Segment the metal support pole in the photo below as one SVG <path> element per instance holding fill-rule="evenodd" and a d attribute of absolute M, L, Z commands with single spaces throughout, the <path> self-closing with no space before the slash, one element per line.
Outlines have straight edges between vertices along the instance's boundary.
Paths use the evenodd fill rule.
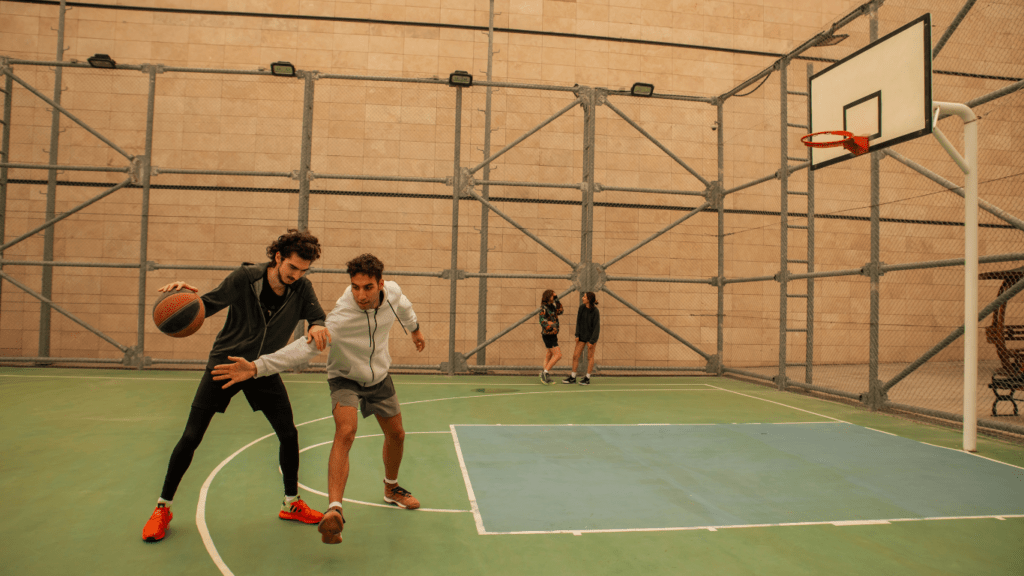
<path fill-rule="evenodd" d="M 813 384 L 814 347 L 814 329 L 815 281 L 813 277 L 808 277 L 806 281 L 806 292 L 807 296 L 806 307 L 806 320 L 805 380 L 806 384 Z M 807 272 L 812 275 L 815 271 L 815 208 L 814 201 L 815 187 L 814 170 L 807 170 L 807 251 L 806 255 L 807 263 Z M 814 69 L 813 64 L 807 64 L 807 93 L 810 94 L 810 82 Z M 811 116 L 811 99 L 807 97 L 807 117 L 809 123 Z"/>
<path fill-rule="evenodd" d="M 979 266 L 978 227 L 978 130 L 977 117 L 969 107 L 963 104 L 935 102 L 936 115 L 941 112 L 958 116 L 964 123 L 964 157 L 960 156 L 933 122 L 933 133 L 965 174 L 965 190 L 964 307 L 964 347 L 963 450 L 971 452 L 976 451 L 977 419 L 978 321 L 978 270 Z"/>
<path fill-rule="evenodd" d="M 314 89 L 317 73 L 310 71 L 303 72 L 304 85 L 303 119 L 302 130 L 301 153 L 299 172 L 298 230 L 304 230 L 309 228 L 309 204 L 312 138 L 313 128 Z"/>
<path fill-rule="evenodd" d="M 579 270 L 586 270 L 593 260 L 594 206 L 596 123 L 596 113 L 597 99 L 595 90 L 591 88 L 586 91 L 585 100 L 581 89 L 581 98 L 584 111 L 583 154 L 582 165 L 581 244 Z M 590 274 L 579 274 L 579 278 L 583 279 L 582 284 L 576 288 L 580 293 L 597 291 L 597 286 L 592 284 L 596 279 Z M 588 363 L 588 347 L 584 345 L 579 358 L 579 365 L 586 367 Z M 571 366 L 571 372 L 576 372 L 577 365 Z"/>
<path fill-rule="evenodd" d="M 789 62 L 784 58 L 779 61 L 780 79 L 780 231 L 780 270 L 778 278 L 779 284 L 779 300 L 780 304 L 778 366 L 777 386 L 781 389 L 785 389 L 787 382 L 786 364 L 787 360 L 788 294 L 788 214 L 789 175 L 788 164 L 788 86 L 787 73 Z"/>
<path fill-rule="evenodd" d="M 879 282 L 880 274 L 880 164 L 881 152 L 873 151 L 870 157 L 870 263 L 867 269 L 870 281 L 869 337 L 868 380 L 868 393 L 863 400 L 873 410 L 879 409 L 885 398 L 880 390 L 881 383 L 878 377 L 879 363 L 879 345 L 880 301 Z"/>
<path fill-rule="evenodd" d="M 452 212 L 452 222 L 451 261 L 449 315 L 449 345 L 448 376 L 454 376 L 456 366 L 456 310 L 457 302 L 459 207 L 460 198 L 462 194 L 461 147 L 462 110 L 463 87 L 456 87 L 453 180 L 452 195 L 453 199 Z"/>
<path fill-rule="evenodd" d="M 723 281 L 725 276 L 725 246 L 724 193 L 717 203 L 717 316 L 716 343 L 716 354 L 718 358 L 717 376 L 724 376 L 724 319 L 725 285 Z M 724 192 L 724 102 L 718 101 L 717 109 L 717 178 L 720 186 Z"/>
<path fill-rule="evenodd" d="M 863 401 L 872 410 L 878 410 L 886 400 L 881 388 L 882 383 L 879 379 L 879 288 L 881 244 L 881 210 L 879 205 L 882 197 L 882 185 L 879 166 L 883 154 L 872 151 L 870 180 L 871 192 L 871 220 L 870 243 L 871 260 L 867 272 L 870 279 L 870 304 L 867 323 L 867 393 Z M 870 12 L 868 31 L 872 42 L 879 39 L 879 11 L 872 8 Z"/>
<path fill-rule="evenodd" d="M 137 368 L 141 369 L 145 367 L 145 330 L 147 314 L 146 309 L 148 263 L 148 237 L 150 190 L 152 171 L 153 135 L 155 107 L 156 77 L 158 66 L 150 65 L 148 71 L 148 87 L 147 110 L 145 145 L 145 157 L 142 172 L 142 190 L 140 222 L 138 297 L 138 313 L 137 342 L 135 348 L 136 358 L 138 362 Z"/>
<path fill-rule="evenodd" d="M 13 79 L 9 76 L 5 76 L 4 97 L 3 126 L 2 139 L 0 139 L 0 161 L 5 163 L 9 162 L 11 119 L 13 103 Z M 0 166 L 0 245 L 4 244 L 6 215 L 8 180 L 8 169 Z M 2 282 L 0 282 L 0 310 L 2 310 Z M 0 248 L 0 261 L 3 257 L 3 250 Z M 0 272 L 4 266 L 0 264 Z"/>
<path fill-rule="evenodd" d="M 477 341 L 478 346 L 486 341 L 487 325 L 488 277 L 479 277 L 478 282 Z M 481 204 L 479 267 L 480 273 L 487 273 L 488 269 L 489 234 L 489 211 L 486 205 Z M 492 87 L 487 85 L 485 95 L 485 112 L 483 158 L 490 157 L 492 112 Z M 494 0 L 490 0 L 489 7 L 487 82 L 492 81 L 493 62 L 494 18 L 495 13 Z M 486 365 L 486 347 L 476 355 L 476 364 L 481 365 Z M 489 182 L 491 167 L 489 162 L 483 169 L 483 179 Z M 481 196 L 485 199 L 489 199 L 489 184 L 483 184 L 481 190 Z"/>
<path fill-rule="evenodd" d="M 53 101 L 55 105 L 52 111 L 49 151 L 49 165 L 56 165 L 58 161 L 60 126 L 60 107 L 62 92 L 62 67 L 56 67 L 54 79 L 54 92 Z M 50 357 L 51 308 L 46 301 L 40 301 L 40 325 L 38 337 L 38 357 Z M 48 171 L 47 191 L 44 220 L 49 221 L 54 218 L 56 210 L 56 185 L 57 171 L 52 169 Z M 65 0 L 60 1 L 57 37 L 56 61 L 63 62 L 66 6 Z M 52 261 L 54 254 L 55 227 L 49 227 L 44 231 L 43 261 Z M 52 291 L 53 271 L 52 267 L 46 266 L 42 268 L 41 293 L 46 300 L 52 299 Z"/>

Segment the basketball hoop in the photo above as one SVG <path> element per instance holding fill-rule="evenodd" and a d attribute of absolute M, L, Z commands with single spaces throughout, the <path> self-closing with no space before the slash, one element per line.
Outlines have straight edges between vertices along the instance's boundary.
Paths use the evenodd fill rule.
<path fill-rule="evenodd" d="M 866 136 L 856 136 L 847 131 L 823 131 L 804 136 L 800 139 L 806 146 L 816 148 L 826 148 L 842 146 L 854 156 L 858 156 L 869 152 L 869 138 Z M 811 140 L 814 136 L 829 135 L 841 136 L 842 139 L 823 142 L 815 142 Z"/>

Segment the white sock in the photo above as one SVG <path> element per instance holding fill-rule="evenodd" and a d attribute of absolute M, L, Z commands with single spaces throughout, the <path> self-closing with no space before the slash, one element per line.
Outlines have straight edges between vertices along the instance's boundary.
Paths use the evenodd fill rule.
<path fill-rule="evenodd" d="M 398 479 L 393 480 L 385 478 L 384 480 L 386 484 L 394 485 L 398 483 L 397 480 Z"/>
<path fill-rule="evenodd" d="M 158 498 L 157 504 L 164 504 L 165 508 L 170 508 L 172 504 L 172 501 L 163 499 L 161 496 L 160 498 Z"/>
<path fill-rule="evenodd" d="M 543 369 L 544 374 L 548 374 L 548 370 L 546 368 L 544 371 Z"/>
<path fill-rule="evenodd" d="M 589 380 L 589 379 L 591 375 L 588 373 L 587 373 L 585 378 Z"/>
<path fill-rule="evenodd" d="M 284 504 L 287 505 L 291 504 L 293 502 L 298 499 L 298 495 L 290 496 L 285 494 L 284 499 Z"/>
<path fill-rule="evenodd" d="M 572 372 L 571 375 L 572 378 L 575 378 L 577 374 L 575 373 L 577 372 Z"/>
<path fill-rule="evenodd" d="M 337 508 L 341 509 L 342 507 L 342 503 L 340 502 L 335 501 L 329 503 L 328 509 L 335 508 Z"/>

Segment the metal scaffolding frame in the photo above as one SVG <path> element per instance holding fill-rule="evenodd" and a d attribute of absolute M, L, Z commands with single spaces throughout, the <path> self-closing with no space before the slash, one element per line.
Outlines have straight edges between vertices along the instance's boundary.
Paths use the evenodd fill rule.
<path fill-rule="evenodd" d="M 790 107 L 809 110 L 809 87 L 797 91 L 789 87 L 788 72 L 797 57 L 859 18 L 870 17 L 872 41 L 878 37 L 877 2 L 863 4 L 769 66 L 718 97 L 654 95 L 650 98 L 700 103 L 715 109 L 717 128 L 716 174 L 704 176 L 616 105 L 617 99 L 631 98 L 630 93 L 589 86 L 566 87 L 491 81 L 490 57 L 487 80 L 474 83 L 486 89 L 484 161 L 465 167 L 461 158 L 463 87 L 455 86 L 452 174 L 445 178 L 315 173 L 312 168 L 315 87 L 320 81 L 345 80 L 444 85 L 446 80 L 327 74 L 310 71 L 296 72 L 304 87 L 300 155 L 295 172 L 170 169 L 152 165 L 155 100 L 160 74 L 171 72 L 267 76 L 269 71 L 178 68 L 152 64 L 117 67 L 145 75 L 148 81 L 145 141 L 142 152 L 133 155 L 60 105 L 62 69 L 90 66 L 63 61 L 63 49 L 58 49 L 56 61 L 48 62 L 0 58 L 0 73 L 4 78 L 3 129 L 0 152 L 0 278 L 41 302 L 38 356 L 0 358 L 1 362 L 118 364 L 142 369 L 156 364 L 203 365 L 206 360 L 148 358 L 145 345 L 147 274 L 158 269 L 228 270 L 232 267 L 179 265 L 149 261 L 149 195 L 153 177 L 170 174 L 264 176 L 299 180 L 297 223 L 303 229 L 309 222 L 310 183 L 315 179 L 446 184 L 452 188 L 451 260 L 449 269 L 388 272 L 393 275 L 441 278 L 449 281 L 448 360 L 437 365 L 399 365 L 394 368 L 436 371 L 447 374 L 536 369 L 532 366 L 488 365 L 486 348 L 538 314 L 539 307 L 487 337 L 486 314 L 489 278 L 571 280 L 570 292 L 604 292 L 700 357 L 705 366 L 599 366 L 602 371 L 731 374 L 770 382 L 780 389 L 792 386 L 855 400 L 872 409 L 897 409 L 958 421 L 963 416 L 890 402 L 886 393 L 965 332 L 962 325 L 888 382 L 878 379 L 879 278 L 888 271 L 963 266 L 963 259 L 886 265 L 880 261 L 879 167 L 882 160 L 890 157 L 961 197 L 964 190 L 892 150 L 871 152 L 871 257 L 860 269 L 815 271 L 814 179 L 808 158 L 788 156 L 792 128 L 808 132 L 808 126 L 789 122 Z M 866 275 L 870 280 L 869 374 L 866 393 L 856 394 L 815 384 L 813 368 L 815 279 Z M 57 223 L 129 186 L 142 188 L 138 263 L 130 264 L 54 261 L 52 228 Z M 725 102 L 775 72 L 780 73 L 778 171 L 725 190 Z M 132 345 L 120 343 L 52 301 L 52 270 L 58 266 L 138 269 L 137 341 Z M 605 186 L 595 180 L 596 128 L 598 107 L 605 106 L 705 187 L 700 191 Z M 771 276 L 725 277 L 725 197 L 772 180 L 779 180 L 780 224 L 779 272 Z M 773 377 L 730 365 L 724 357 L 724 300 L 727 284 L 775 281 L 779 287 L 778 366 Z M 605 263 L 593 262 L 594 194 L 611 190 L 700 197 L 703 203 Z M 579 105 L 583 110 L 583 161 L 579 181 L 556 183 L 492 180 L 491 163 Z M 701 212 L 717 213 L 717 273 L 711 278 L 646 277 L 608 274 L 610 267 Z M 614 281 L 691 283 L 715 286 L 717 299 L 716 350 L 705 351 L 608 287 Z M 491 185 L 543 187 L 579 190 L 581 206 L 580 258 L 575 262 L 490 201 Z M 539 90 L 566 94 L 566 105 L 494 153 L 491 149 L 491 90 L 498 88 Z M 565 274 L 499 274 L 487 272 L 488 221 L 492 215 L 504 220 L 566 265 Z M 9 162 L 13 86 L 15 82 L 53 109 L 48 164 Z M 47 171 L 48 179 L 45 223 L 4 243 L 9 169 Z M 122 352 L 121 360 L 53 357 L 50 353 L 50 311 L 55 309 Z M 124 167 L 61 165 L 58 161 L 60 115 L 67 117 L 128 160 Z M 58 170 L 123 173 L 127 178 L 59 216 L 54 212 Z M 459 201 L 475 201 L 481 205 L 479 270 L 475 272 L 458 269 Z M 479 278 L 476 347 L 463 353 L 456 350 L 456 305 L 459 281 Z M 57 70 L 53 99 L 18 76 L 14 67 L 49 66 Z M 45 239 L 42 260 L 9 260 L 2 252 L 41 232 Z M 4 268 L 15 266 L 42 268 L 42 290 L 36 293 Z M 980 207 L 1024 233 L 1024 221 L 983 200 Z M 798 362 L 787 357 L 789 337 L 804 334 L 806 355 Z M 982 309 L 979 320 L 1024 288 L 1020 281 Z M 976 105 L 1020 91 L 1024 82 L 1017 82 L 967 104 Z M 792 300 L 802 301 L 806 311 L 804 325 L 790 325 L 788 310 Z M 788 253 L 790 234 L 806 234 L 806 253 L 794 258 Z M 969 1 L 934 49 L 937 54 L 974 3 Z M 1024 427 L 981 419 L 981 426 L 1021 434 Z M 806 197 L 807 211 L 801 215 L 789 213 L 790 196 Z M 1024 252 L 984 257 L 981 262 L 1010 262 L 1024 259 Z M 806 190 L 794 190 L 789 177 L 807 169 Z M 804 380 L 793 380 L 786 371 L 791 366 L 805 366 Z M 64 7 L 62 2 L 57 45 L 63 46 Z M 317 274 L 345 274 L 344 270 L 316 269 Z M 489 37 L 489 55 L 493 53 L 493 9 Z M 808 64 L 806 78 L 812 77 L 813 67 Z"/>

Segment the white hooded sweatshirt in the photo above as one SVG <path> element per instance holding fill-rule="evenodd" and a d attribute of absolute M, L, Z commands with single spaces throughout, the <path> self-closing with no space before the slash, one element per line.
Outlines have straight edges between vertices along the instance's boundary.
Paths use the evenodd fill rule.
<path fill-rule="evenodd" d="M 398 284 L 392 281 L 384 281 L 383 298 L 377 309 L 361 310 L 355 301 L 350 285 L 338 300 L 334 308 L 327 316 L 325 324 L 330 333 L 331 342 L 327 368 L 329 378 L 342 377 L 358 382 L 364 386 L 371 386 L 380 382 L 387 376 L 391 363 L 388 344 L 389 333 L 396 319 L 411 333 L 419 328 L 416 314 L 410 301 L 403 294 Z M 314 341 L 306 344 L 306 337 L 301 337 L 274 353 L 260 356 L 255 362 L 258 377 L 270 376 L 303 365 L 319 354 Z"/>

